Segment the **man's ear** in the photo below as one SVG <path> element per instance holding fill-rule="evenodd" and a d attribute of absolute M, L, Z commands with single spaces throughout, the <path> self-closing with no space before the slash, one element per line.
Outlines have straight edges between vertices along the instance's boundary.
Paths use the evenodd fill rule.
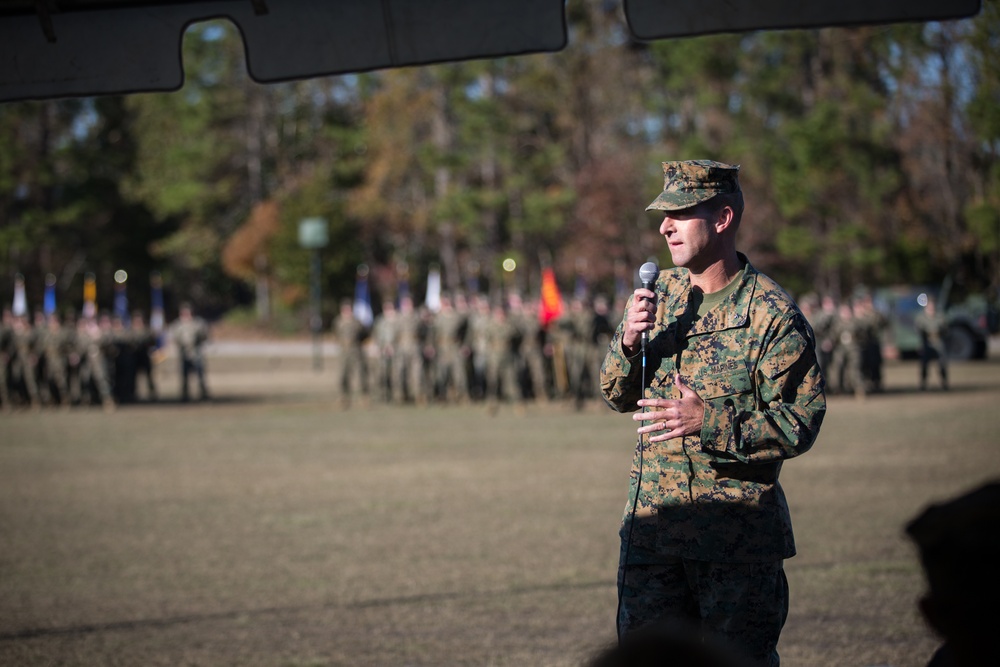
<path fill-rule="evenodd" d="M 732 207 L 727 205 L 719 209 L 714 225 L 717 233 L 721 234 L 731 227 L 735 218 L 735 213 Z"/>

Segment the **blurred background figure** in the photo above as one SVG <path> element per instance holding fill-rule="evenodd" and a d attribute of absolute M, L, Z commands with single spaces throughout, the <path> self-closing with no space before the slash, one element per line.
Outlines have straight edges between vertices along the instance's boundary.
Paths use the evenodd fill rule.
<path fill-rule="evenodd" d="M 432 339 L 434 347 L 434 384 L 436 397 L 447 402 L 467 403 L 470 397 L 468 377 L 466 365 L 470 352 L 468 337 L 469 330 L 467 313 L 457 310 L 450 294 L 442 293 L 440 297 L 440 310 L 434 316 L 432 322 Z"/>
<path fill-rule="evenodd" d="M 818 358 L 821 366 L 825 371 L 831 367 L 834 351 L 836 347 L 836 337 L 835 333 L 838 319 L 838 310 L 836 302 L 831 296 L 827 295 L 822 297 L 819 310 L 814 315 L 812 321 L 817 344 Z"/>
<path fill-rule="evenodd" d="M 54 313 L 45 318 L 43 330 L 39 332 L 40 340 L 39 348 L 43 359 L 43 367 L 40 385 L 41 392 L 47 404 L 57 404 L 63 407 L 69 407 L 71 400 L 69 389 L 69 378 L 67 361 L 73 344 L 72 336 L 64 329 L 58 316 Z"/>
<path fill-rule="evenodd" d="M 393 384 L 394 348 L 396 338 L 398 334 L 398 321 L 395 305 L 390 299 L 382 302 L 381 312 L 375 317 L 372 330 L 372 336 L 377 353 L 376 362 L 372 380 L 373 394 L 380 401 L 391 401 L 394 389 Z"/>
<path fill-rule="evenodd" d="M 947 345 L 948 323 L 944 315 L 937 310 L 936 301 L 933 296 L 928 296 L 924 309 L 914 319 L 914 325 L 919 333 L 921 342 L 920 357 L 920 390 L 927 390 L 928 368 L 932 360 L 937 362 L 942 390 L 948 390 L 948 360 Z"/>
<path fill-rule="evenodd" d="M 126 326 L 126 322 L 116 313 L 111 319 L 111 326 L 107 334 L 106 345 L 110 352 L 108 356 L 114 360 L 114 369 L 112 379 L 113 392 L 116 401 L 119 405 L 136 402 L 136 350 L 131 337 L 131 332 Z"/>
<path fill-rule="evenodd" d="M 181 401 L 190 401 L 189 384 L 189 375 L 195 374 L 201 400 L 207 400 L 209 396 L 205 378 L 205 368 L 203 348 L 209 337 L 209 331 L 207 323 L 201 318 L 194 316 L 190 303 L 181 303 L 178 319 L 173 322 L 169 329 L 169 337 L 173 342 L 177 351 L 180 365 L 181 391 Z"/>
<path fill-rule="evenodd" d="M 600 369 L 617 325 L 617 321 L 613 326 L 610 317 L 610 305 L 606 297 L 599 295 L 594 298 L 592 317 L 588 334 L 589 340 L 587 365 L 589 370 L 590 384 L 588 390 L 592 396 L 599 395 L 598 379 L 600 375 Z"/>
<path fill-rule="evenodd" d="M 517 379 L 517 368 L 516 347 L 519 334 L 517 328 L 510 318 L 503 304 L 497 304 L 492 310 L 492 318 L 490 330 L 490 344 L 486 372 L 486 397 L 491 411 L 495 411 L 499 406 L 500 401 L 512 404 L 518 401 L 520 395 Z"/>
<path fill-rule="evenodd" d="M 545 333 L 539 319 L 539 304 L 537 299 L 522 300 L 519 295 L 512 295 L 510 301 L 512 317 L 519 331 L 519 358 L 521 362 L 520 374 L 525 377 L 524 386 L 525 390 L 534 401 L 545 403 L 548 399 L 547 376 L 544 357 Z"/>
<path fill-rule="evenodd" d="M 153 401 L 157 400 L 158 395 L 153 372 L 153 354 L 157 346 L 157 335 L 146 325 L 142 311 L 135 311 L 132 315 L 129 336 L 130 343 L 134 351 L 134 373 L 133 386 L 138 389 L 140 375 L 144 375 L 148 400 Z"/>
<path fill-rule="evenodd" d="M 472 306 L 469 321 L 469 339 L 471 354 L 470 388 L 472 397 L 476 400 L 485 400 L 487 383 L 486 378 L 490 348 L 492 317 L 490 303 L 487 296 L 477 294 L 472 297 Z"/>
<path fill-rule="evenodd" d="M 102 331 L 96 319 L 92 317 L 85 317 L 78 320 L 77 327 L 75 356 L 78 360 L 79 395 L 81 404 L 91 404 L 97 398 L 106 411 L 113 411 L 115 407 L 105 353 L 102 343 Z"/>
<path fill-rule="evenodd" d="M 582 297 L 573 297 L 570 302 L 570 307 L 557 321 L 563 344 L 569 395 L 577 409 L 581 409 L 587 396 L 596 396 L 596 382 L 588 364 L 589 358 L 588 349 L 591 343 L 592 313 L 588 310 Z"/>
<path fill-rule="evenodd" d="M 36 369 L 38 358 L 35 349 L 35 335 L 25 315 L 13 315 L 11 322 L 12 336 L 10 353 L 9 380 L 11 384 L 12 392 L 17 394 L 34 408 L 39 408 L 41 403 L 37 380 Z"/>
<path fill-rule="evenodd" d="M 851 304 L 845 302 L 840 304 L 832 331 L 834 343 L 831 359 L 830 373 L 826 376 L 836 392 L 840 394 L 854 393 L 855 397 L 861 399 L 865 398 L 866 390 L 862 368 L 862 321 L 857 317 Z"/>
<path fill-rule="evenodd" d="M 420 404 L 426 403 L 427 395 L 423 372 L 423 350 L 426 334 L 425 323 L 415 308 L 411 297 L 407 295 L 400 298 L 400 302 L 394 347 L 393 386 L 393 397 L 396 402 L 411 401 Z"/>
<path fill-rule="evenodd" d="M 871 292 L 867 289 L 860 289 L 855 302 L 855 313 L 859 323 L 862 374 L 865 384 L 866 393 L 880 393 L 883 389 L 883 361 L 882 346 L 889 327 L 889 318 L 875 307 Z"/>
<path fill-rule="evenodd" d="M 356 318 L 352 300 L 345 299 L 341 302 L 339 315 L 334 325 L 334 334 L 339 347 L 339 355 L 337 388 L 340 393 L 340 401 L 343 407 L 349 407 L 353 401 L 357 401 L 362 398 L 365 388 L 365 359 L 362 347 L 367 332 L 363 324 Z"/>
<path fill-rule="evenodd" d="M 4 308 L 0 320 L 0 409 L 6 412 L 11 410 L 11 398 L 8 386 L 9 375 L 8 370 L 13 344 L 13 318 L 12 311 L 8 308 Z"/>

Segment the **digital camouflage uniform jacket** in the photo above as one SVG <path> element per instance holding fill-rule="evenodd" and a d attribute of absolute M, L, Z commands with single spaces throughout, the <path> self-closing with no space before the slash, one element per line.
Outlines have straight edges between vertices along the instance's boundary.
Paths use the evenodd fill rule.
<path fill-rule="evenodd" d="M 778 478 L 782 461 L 807 451 L 815 440 L 826 410 L 824 382 L 816 357 L 813 332 L 793 301 L 773 280 L 758 272 L 740 255 L 746 265 L 740 285 L 720 304 L 697 320 L 687 269 L 662 270 L 654 287 L 659 299 L 655 325 L 647 345 L 647 397 L 681 398 L 672 378 L 676 375 L 705 402 L 704 424 L 700 435 L 637 446 L 633 461 L 629 494 L 621 535 L 630 541 L 630 562 L 656 562 L 658 556 L 675 556 L 713 562 L 766 562 L 792 557 L 795 551 L 789 512 Z M 641 356 L 625 357 L 621 349 L 622 322 L 612 340 L 600 374 L 603 398 L 618 412 L 635 411 L 641 395 Z M 640 467 L 642 479 L 634 524 L 630 529 Z"/>

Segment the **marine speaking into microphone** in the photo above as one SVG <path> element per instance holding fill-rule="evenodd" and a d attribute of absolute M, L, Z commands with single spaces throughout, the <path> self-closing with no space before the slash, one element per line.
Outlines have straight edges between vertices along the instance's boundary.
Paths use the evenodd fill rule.
<path fill-rule="evenodd" d="M 783 462 L 812 448 L 826 412 L 825 386 L 809 324 L 784 290 L 737 251 L 737 233 L 745 210 L 738 166 L 707 160 L 663 162 L 664 188 L 646 210 L 653 211 L 674 267 L 661 272 L 646 263 L 640 270 L 641 287 L 634 291 L 603 362 L 600 379 L 603 398 L 615 411 L 632 414 L 638 432 L 620 537 L 618 628 L 620 638 L 643 626 L 666 620 L 687 624 L 709 641 L 715 638 L 740 652 L 748 665 L 773 666 L 780 664 L 776 648 L 788 609 L 788 589 L 782 562 L 796 554 L 789 511 L 778 477 Z M 655 326 L 656 346 L 648 369 L 638 358 Z"/>

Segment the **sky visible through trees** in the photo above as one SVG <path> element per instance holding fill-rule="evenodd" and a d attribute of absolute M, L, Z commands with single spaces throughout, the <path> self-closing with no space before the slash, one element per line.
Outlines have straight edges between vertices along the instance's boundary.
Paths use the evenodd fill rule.
<path fill-rule="evenodd" d="M 263 86 L 247 78 L 239 34 L 226 22 L 195 24 L 184 39 L 185 86 L 175 93 L 0 104 L 0 299 L 10 305 L 16 273 L 24 275 L 31 306 L 41 305 L 45 275 L 55 274 L 60 306 L 79 310 L 85 273 L 97 276 L 100 306 L 110 306 L 114 271 L 127 270 L 132 303 L 148 308 L 150 272 L 162 273 L 171 311 L 183 299 L 216 316 L 240 308 L 297 319 L 308 310 L 310 255 L 298 242 L 299 220 L 321 216 L 329 223 L 329 245 L 321 252 L 327 316 L 339 299 L 353 293 L 357 265 L 368 265 L 375 299 L 394 297 L 403 276 L 418 296 L 431 266 L 439 267 L 446 289 L 538 292 L 542 267 L 553 266 L 564 293 L 583 281 L 591 292 L 611 296 L 649 256 L 669 264 L 654 218 L 643 209 L 662 187 L 662 160 L 708 158 L 739 164 L 748 206 L 739 249 L 795 293 L 847 295 L 860 286 L 939 282 L 947 276 L 968 290 L 1000 290 L 1000 14 L 996 0 L 986 0 L 978 17 L 955 22 L 732 34 L 641 44 L 630 41 L 618 5 L 583 0 L 567 3 L 570 43 L 562 52 L 392 70 Z M 512 275 L 500 269 L 506 257 L 518 262 Z"/>

